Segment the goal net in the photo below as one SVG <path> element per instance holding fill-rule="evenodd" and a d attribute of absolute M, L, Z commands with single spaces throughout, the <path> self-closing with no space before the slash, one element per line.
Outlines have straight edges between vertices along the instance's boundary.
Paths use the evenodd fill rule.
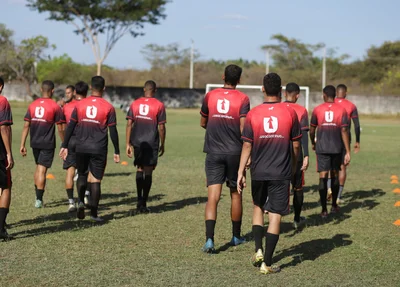
<path fill-rule="evenodd" d="M 262 86 L 260 85 L 237 85 L 235 89 L 239 90 L 244 93 L 249 97 L 250 101 L 251 108 L 252 108 L 259 105 L 259 104 L 263 103 L 263 99 Z M 307 109 L 308 112 L 309 108 L 309 87 L 305 86 L 300 86 L 300 96 L 297 103 L 303 106 Z M 207 84 L 206 87 L 206 94 L 212 90 L 214 89 L 223 87 L 223 84 Z M 283 85 L 282 89 L 284 92 L 285 88 Z"/>

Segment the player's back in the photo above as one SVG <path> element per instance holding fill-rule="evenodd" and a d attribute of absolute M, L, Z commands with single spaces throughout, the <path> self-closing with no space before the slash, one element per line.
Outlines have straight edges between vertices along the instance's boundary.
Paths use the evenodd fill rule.
<path fill-rule="evenodd" d="M 55 148 L 55 124 L 66 122 L 65 121 L 61 108 L 56 104 L 56 102 L 49 98 L 39 98 L 33 102 L 29 105 L 27 114 L 25 116 L 25 120 L 30 121 L 30 139 L 32 148 L 47 149 L 51 149 Z"/>
<path fill-rule="evenodd" d="M 240 155 L 242 146 L 240 126 L 240 118 L 245 116 L 250 108 L 249 99 L 244 93 L 234 89 L 218 88 L 208 93 L 205 98 L 202 110 L 202 115 L 208 117 L 205 139 L 204 152 L 215 154 L 221 154 Z"/>
<path fill-rule="evenodd" d="M 77 140 L 76 151 L 80 153 L 101 154 L 108 151 L 108 126 L 116 125 L 116 116 L 114 107 L 103 98 L 96 96 L 91 96 L 79 101 L 76 105 L 76 109 L 72 116 L 73 119 L 77 120 L 79 127 L 76 134 Z"/>
<path fill-rule="evenodd" d="M 291 175 L 291 141 L 301 137 L 300 128 L 295 111 L 284 103 L 265 103 L 256 107 L 250 111 L 246 119 L 245 130 L 247 125 L 251 125 L 253 133 L 252 166 L 252 179 L 259 180 L 277 180 L 290 179 Z"/>
<path fill-rule="evenodd" d="M 72 113 L 75 108 L 78 101 L 74 100 L 71 101 L 67 103 L 63 106 L 62 111 L 63 111 L 66 122 L 66 123 L 70 123 L 69 122 L 71 118 Z"/>
<path fill-rule="evenodd" d="M 318 127 L 317 132 L 316 153 L 327 154 L 336 154 L 341 153 L 343 146 L 341 131 L 343 127 L 348 127 L 348 118 L 346 110 L 340 105 L 336 103 L 323 103 L 315 108 L 312 115 L 311 121 L 311 125 Z"/>
<path fill-rule="evenodd" d="M 131 135 L 131 144 L 135 147 L 140 147 L 143 143 L 147 143 L 154 149 L 158 149 L 159 145 L 159 136 L 158 125 L 166 122 L 165 108 L 163 103 L 157 99 L 152 97 L 142 97 L 132 102 L 130 107 L 126 118 L 132 120 L 134 123 Z"/>
<path fill-rule="evenodd" d="M 358 113 L 357 108 L 354 103 L 353 103 L 345 98 L 335 98 L 335 103 L 336 103 L 342 106 L 346 111 L 349 121 L 349 131 L 350 129 L 351 123 L 350 119 L 358 117 Z"/>
<path fill-rule="evenodd" d="M 13 123 L 11 108 L 9 103 L 6 97 L 0 95 L 0 125 L 12 125 Z M 6 151 L 4 143 L 2 137 L 0 137 L 0 160 L 4 160 L 6 157 Z"/>

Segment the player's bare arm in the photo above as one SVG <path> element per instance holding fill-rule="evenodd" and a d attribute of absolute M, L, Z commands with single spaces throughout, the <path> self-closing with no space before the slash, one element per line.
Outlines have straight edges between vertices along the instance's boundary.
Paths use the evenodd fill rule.
<path fill-rule="evenodd" d="M 201 127 L 205 129 L 207 128 L 208 118 L 203 116 L 201 116 L 200 125 Z"/>
<path fill-rule="evenodd" d="M 133 120 L 129 119 L 127 120 L 126 129 L 126 153 L 129 158 L 132 158 L 133 156 L 133 149 L 130 143 L 130 139 L 133 126 Z"/>
<path fill-rule="evenodd" d="M 348 128 L 346 127 L 342 127 L 341 131 L 342 137 L 343 142 L 345 147 L 346 153 L 344 161 L 344 165 L 348 165 L 349 164 L 351 159 L 350 154 L 350 148 L 349 137 Z"/>
<path fill-rule="evenodd" d="M 6 151 L 7 155 L 7 160 L 8 164 L 6 168 L 8 170 L 12 169 L 14 165 L 13 157 L 12 152 L 11 146 L 12 138 L 12 131 L 11 126 L 7 125 L 3 125 L 0 127 L 1 135 Z"/>
<path fill-rule="evenodd" d="M 311 126 L 310 129 L 310 138 L 312 146 L 312 148 L 315 152 L 315 142 L 316 128 L 315 126 Z"/>
<path fill-rule="evenodd" d="M 244 142 L 242 148 L 242 149 L 239 168 L 238 173 L 238 183 L 237 185 L 238 193 L 241 193 L 246 187 L 246 166 L 249 160 L 251 153 L 252 148 L 252 144 L 248 142 Z"/>
<path fill-rule="evenodd" d="M 25 120 L 24 126 L 22 132 L 21 141 L 20 150 L 20 154 L 25 157 L 27 154 L 27 150 L 25 146 L 26 144 L 26 140 L 29 133 L 30 127 L 30 122 L 26 121 Z"/>
<path fill-rule="evenodd" d="M 297 160 L 300 153 L 301 144 L 300 140 L 295 140 L 297 141 L 293 141 L 293 149 L 292 166 L 292 174 L 294 175 L 296 171 L 297 164 Z"/>
<path fill-rule="evenodd" d="M 58 133 L 60 138 L 62 142 L 64 141 L 65 133 L 65 125 L 64 123 L 60 123 L 58 124 L 57 125 Z"/>
<path fill-rule="evenodd" d="M 158 127 L 160 136 L 160 142 L 159 157 L 160 157 L 164 154 L 165 150 L 165 146 L 166 132 L 166 128 L 164 123 L 161 124 L 160 123 Z"/>

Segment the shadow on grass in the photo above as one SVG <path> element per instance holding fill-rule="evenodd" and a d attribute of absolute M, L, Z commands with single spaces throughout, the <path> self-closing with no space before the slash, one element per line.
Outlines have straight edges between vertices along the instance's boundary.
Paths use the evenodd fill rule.
<path fill-rule="evenodd" d="M 110 177 L 125 176 L 129 176 L 133 174 L 133 172 L 120 172 L 118 173 L 106 173 L 105 172 L 104 177 Z"/>
<path fill-rule="evenodd" d="M 337 248 L 350 245 L 352 244 L 352 241 L 347 239 L 351 236 L 347 234 L 337 234 L 331 238 L 317 239 L 301 243 L 297 245 L 281 251 L 273 258 L 273 262 L 278 262 L 283 259 L 287 257 L 291 257 L 292 261 L 288 263 L 281 265 L 281 268 L 284 268 L 300 264 L 304 261 L 313 261 L 324 254 L 328 253 Z"/>

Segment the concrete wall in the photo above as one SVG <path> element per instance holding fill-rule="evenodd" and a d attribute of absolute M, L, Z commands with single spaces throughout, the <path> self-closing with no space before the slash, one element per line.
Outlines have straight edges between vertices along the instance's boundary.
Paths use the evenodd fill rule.
<path fill-rule="evenodd" d="M 348 99 L 356 105 L 360 114 L 388 114 L 395 115 L 400 114 L 400 96 L 354 95 L 349 95 Z M 169 108 L 200 108 L 205 91 L 204 89 L 196 89 L 192 90 L 188 89 L 159 88 L 156 97 L 162 101 Z M 142 96 L 143 90 L 141 87 L 107 87 L 105 97 L 108 100 L 116 107 L 125 109 L 132 101 L 132 100 Z M 6 84 L 3 94 L 11 101 L 24 101 L 24 99 L 31 100 L 26 95 L 26 89 L 24 85 L 20 84 Z M 262 103 L 263 97 L 261 91 L 255 90 L 246 90 L 251 102 L 252 107 Z M 310 111 L 316 106 L 322 102 L 322 97 L 321 93 L 313 93 L 310 94 Z M 55 98 L 63 98 L 65 86 L 58 86 L 55 91 Z M 34 86 L 32 91 L 39 95 L 39 86 Z M 299 103 L 304 103 L 304 98 L 300 98 Z"/>

